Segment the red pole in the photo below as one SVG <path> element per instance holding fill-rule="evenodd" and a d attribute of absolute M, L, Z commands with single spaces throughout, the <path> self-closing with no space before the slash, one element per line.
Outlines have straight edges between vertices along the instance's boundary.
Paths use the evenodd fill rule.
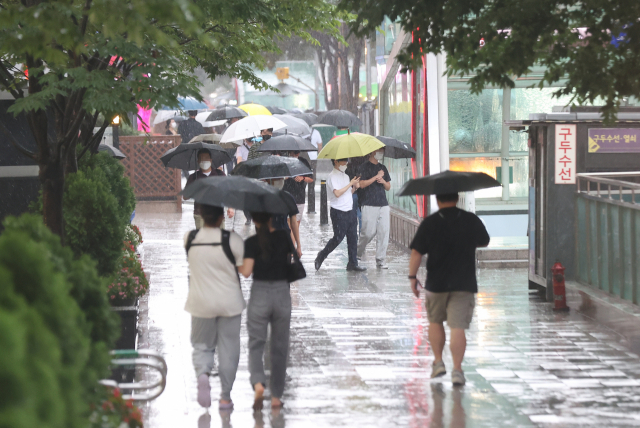
<path fill-rule="evenodd" d="M 558 260 L 551 269 L 553 282 L 554 306 L 554 311 L 569 311 L 570 308 L 566 305 L 566 296 L 565 277 L 564 275 L 565 269 L 562 264 Z"/>

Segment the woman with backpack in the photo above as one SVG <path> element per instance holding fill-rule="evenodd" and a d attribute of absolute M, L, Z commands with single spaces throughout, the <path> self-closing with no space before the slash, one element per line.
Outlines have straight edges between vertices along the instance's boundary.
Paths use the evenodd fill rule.
<path fill-rule="evenodd" d="M 291 266 L 297 259 L 289 231 L 273 228 L 271 213 L 250 213 L 256 225 L 256 234 L 245 241 L 244 264 L 238 271 L 247 278 L 253 273 L 253 279 L 247 311 L 247 327 L 249 338 L 249 362 L 250 380 L 254 390 L 254 410 L 260 410 L 263 406 L 263 396 L 266 384 L 266 378 L 263 359 L 267 335 L 268 326 L 271 326 L 270 348 L 271 352 L 271 371 L 270 384 L 272 409 L 280 408 L 283 404 L 281 400 L 284 390 L 287 360 L 288 356 L 291 314 L 290 275 Z"/>
<path fill-rule="evenodd" d="M 187 233 L 184 238 L 190 274 L 189 290 L 185 308 L 192 316 L 191 341 L 193 348 L 193 363 L 197 378 L 198 394 L 198 403 L 205 408 L 211 407 L 211 399 L 209 377 L 214 365 L 214 352 L 218 350 L 218 370 L 221 386 L 219 406 L 220 410 L 229 410 L 234 407 L 230 396 L 239 363 L 240 345 L 241 314 L 245 306 L 239 278 L 236 268 L 243 264 L 244 252 L 244 244 L 242 238 L 234 232 L 224 231 L 220 227 L 224 219 L 224 208 L 202 204 L 201 211 L 204 227 Z"/>

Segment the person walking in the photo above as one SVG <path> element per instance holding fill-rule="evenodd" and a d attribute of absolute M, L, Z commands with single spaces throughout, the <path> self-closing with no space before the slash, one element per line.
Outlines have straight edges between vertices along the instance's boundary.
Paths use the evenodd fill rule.
<path fill-rule="evenodd" d="M 299 213 L 296 207 L 295 211 L 291 212 L 288 214 L 273 214 L 271 218 L 271 223 L 275 230 L 282 230 L 289 233 L 293 242 L 296 244 L 296 250 L 299 258 L 302 255 L 301 243 L 299 229 L 299 222 L 296 220 Z M 279 190 L 283 190 L 285 182 L 285 179 L 281 178 L 269 179 L 263 180 Z M 285 191 L 283 196 L 289 198 L 291 202 L 295 203 L 295 199 L 289 192 Z"/>
<path fill-rule="evenodd" d="M 293 177 L 285 179 L 283 189 L 292 195 L 298 208 L 298 213 L 296 216 L 297 223 L 299 226 L 305 210 L 306 194 L 306 188 L 308 183 L 313 183 L 313 172 L 311 174 Z M 289 152 L 290 157 L 298 159 L 311 170 L 311 166 L 308 161 L 300 156 L 300 151 Z"/>
<path fill-rule="evenodd" d="M 197 114 L 197 110 L 188 110 L 189 118 L 179 123 L 178 130 L 178 134 L 180 134 L 182 138 L 181 140 L 181 144 L 186 144 L 190 142 L 193 138 L 204 133 L 204 128 L 196 119 Z M 182 170 L 183 177 L 189 177 L 189 170 Z"/>
<path fill-rule="evenodd" d="M 225 176 L 224 172 L 220 169 L 212 169 L 211 154 L 208 149 L 200 149 L 197 154 L 198 163 L 199 169 L 189 176 L 186 184 L 187 186 L 199 179 L 206 178 L 210 176 Z M 204 226 L 204 221 L 201 214 L 201 204 L 194 202 L 194 220 L 196 229 L 200 229 Z M 231 218 L 234 214 L 234 210 L 228 208 L 228 216 Z"/>
<path fill-rule="evenodd" d="M 349 179 L 360 176 L 360 167 L 368 160 L 368 156 L 364 156 L 360 157 L 355 157 L 350 159 L 345 172 L 348 175 Z M 360 188 L 352 195 L 357 218 L 358 222 L 358 232 L 360 233 L 362 230 L 362 219 L 361 204 L 359 198 L 359 194 L 363 191 Z"/>
<path fill-rule="evenodd" d="M 357 256 L 357 223 L 356 212 L 353 206 L 353 201 L 352 194 L 359 188 L 359 178 L 356 177 L 350 180 L 345 173 L 347 166 L 348 159 L 333 160 L 334 168 L 329 175 L 326 182 L 330 205 L 331 206 L 330 213 L 334 235 L 325 246 L 325 248 L 318 253 L 314 263 L 316 270 L 319 270 L 323 262 L 327 257 L 342 241 L 346 235 L 347 240 L 348 254 L 348 263 L 346 269 L 349 271 L 364 271 L 367 269 L 358 265 Z"/>
<path fill-rule="evenodd" d="M 211 406 L 211 388 L 209 378 L 214 365 L 214 353 L 218 350 L 218 372 L 221 386 L 219 406 L 220 410 L 229 410 L 233 408 L 233 402 L 230 395 L 236 376 L 240 353 L 241 312 L 246 308 L 236 268 L 244 264 L 244 244 L 242 238 L 236 233 L 222 230 L 220 226 L 224 220 L 224 208 L 201 204 L 201 213 L 204 223 L 202 229 L 189 232 L 185 235 L 184 242 L 190 271 L 189 288 L 185 310 L 191 314 L 191 341 L 193 348 L 192 359 L 197 381 L 197 401 L 203 407 L 207 408 Z"/>
<path fill-rule="evenodd" d="M 446 375 L 446 368 L 442 358 L 446 338 L 443 322 L 446 321 L 451 330 L 450 347 L 453 360 L 452 381 L 453 385 L 465 385 L 465 378 L 462 363 L 466 347 L 465 330 L 469 328 L 475 305 L 475 295 L 477 291 L 476 266 L 476 248 L 488 246 L 490 238 L 482 221 L 474 214 L 457 208 L 458 193 L 436 195 L 439 210 L 422 221 L 410 246 L 409 278 L 412 292 L 418 297 L 420 283 L 416 277 L 423 255 L 427 255 L 426 306 L 429 323 L 429 339 L 435 358 L 432 368 L 431 378 Z"/>
<path fill-rule="evenodd" d="M 252 147 L 253 147 L 255 143 L 253 138 L 249 138 L 244 140 L 242 145 L 237 148 L 235 156 L 236 156 L 236 164 L 239 164 L 248 160 L 250 151 Z M 244 211 L 245 216 L 246 220 L 245 225 L 251 225 L 251 216 L 249 211 Z"/>
<path fill-rule="evenodd" d="M 386 262 L 386 254 L 389 240 L 390 224 L 390 210 L 386 194 L 390 187 L 391 178 L 385 165 L 379 162 L 384 158 L 384 149 L 380 149 L 370 154 L 369 159 L 360 166 L 358 175 L 360 176 L 360 188 L 358 192 L 362 215 L 362 223 L 358 245 L 357 257 L 363 259 L 367 245 L 376 237 L 376 267 L 383 269 L 388 269 Z"/>
<path fill-rule="evenodd" d="M 249 151 L 248 158 L 249 160 L 254 159 L 259 157 L 268 156 L 268 153 L 258 151 L 262 144 L 270 139 L 272 135 L 273 129 L 269 127 L 268 129 L 264 129 L 260 131 L 261 135 L 255 138 L 254 144 Z"/>
<path fill-rule="evenodd" d="M 170 119 L 166 121 L 165 130 L 165 135 L 179 135 L 178 130 L 178 125 L 174 119 Z"/>
<path fill-rule="evenodd" d="M 244 263 L 238 270 L 245 278 L 253 274 L 253 279 L 247 311 L 247 321 L 250 381 L 254 391 L 253 410 L 261 410 L 263 406 L 263 397 L 266 385 L 266 377 L 263 360 L 267 338 L 268 327 L 271 327 L 270 347 L 271 359 L 271 369 L 269 386 L 271 393 L 271 409 L 281 408 L 283 404 L 282 399 L 285 383 L 287 361 L 289 349 L 289 340 L 292 304 L 291 306 L 290 284 L 287 280 L 287 272 L 292 250 L 292 244 L 288 231 L 274 229 L 270 213 L 252 213 L 256 228 L 256 233 L 245 241 Z"/>

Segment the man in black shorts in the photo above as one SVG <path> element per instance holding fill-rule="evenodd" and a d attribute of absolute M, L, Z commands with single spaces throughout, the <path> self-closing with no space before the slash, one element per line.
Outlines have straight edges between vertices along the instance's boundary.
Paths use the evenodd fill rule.
<path fill-rule="evenodd" d="M 429 339 L 435 358 L 432 368 L 432 379 L 446 374 L 446 369 L 442 357 L 446 337 L 443 323 L 446 319 L 451 331 L 450 348 L 453 360 L 452 381 L 454 385 L 465 385 L 465 378 L 461 366 L 466 347 L 465 330 L 469 328 L 475 305 L 475 295 L 477 291 L 476 266 L 476 248 L 489 245 L 490 238 L 482 221 L 474 214 L 457 208 L 458 193 L 436 195 L 439 211 L 423 220 L 410 246 L 412 250 L 409 267 L 409 277 L 414 295 L 419 298 L 419 282 L 416 277 L 423 255 L 427 254 L 426 306 L 429 323 Z"/>

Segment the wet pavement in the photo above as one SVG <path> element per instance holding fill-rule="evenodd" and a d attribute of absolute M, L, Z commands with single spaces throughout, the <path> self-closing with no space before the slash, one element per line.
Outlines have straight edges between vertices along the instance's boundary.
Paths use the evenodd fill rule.
<path fill-rule="evenodd" d="M 232 395 L 235 405 L 233 413 L 218 413 L 216 400 L 209 415 L 197 404 L 195 377 L 191 363 L 190 318 L 183 308 L 187 293 L 187 266 L 182 240 L 184 233 L 193 228 L 192 206 L 185 204 L 183 214 L 139 213 L 134 220 L 144 237 L 143 265 L 150 275 L 151 291 L 142 305 L 139 347 L 155 349 L 164 354 L 169 367 L 166 390 L 160 397 L 143 407 L 146 428 L 203 427 L 461 427 L 598 426 L 640 426 L 640 358 L 629 350 L 628 343 L 612 330 L 575 311 L 554 314 L 550 305 L 528 290 L 526 270 L 480 270 L 478 301 L 470 332 L 464 366 L 468 385 L 453 389 L 449 375 L 433 382 L 429 378 L 431 361 L 423 299 L 414 299 L 409 289 L 407 275 L 408 253 L 392 244 L 389 249 L 389 270 L 376 270 L 372 243 L 363 263 L 369 270 L 364 273 L 346 272 L 346 241 L 329 257 L 319 272 L 313 272 L 313 258 L 331 236 L 331 225 L 319 227 L 319 214 L 305 214 L 302 225 L 303 259 L 309 277 L 291 286 L 293 306 L 290 359 L 283 411 L 273 413 L 267 405 L 260 415 L 252 412 L 252 394 L 247 367 L 247 337 L 243 319 L 241 360 Z M 253 226 L 245 226 L 241 212 L 233 230 L 246 237 L 253 233 Z M 217 400 L 219 388 L 217 377 L 212 380 L 212 397 Z M 247 298 L 251 282 L 244 280 L 243 289 Z M 451 368 L 451 355 L 445 349 L 445 363 Z"/>

